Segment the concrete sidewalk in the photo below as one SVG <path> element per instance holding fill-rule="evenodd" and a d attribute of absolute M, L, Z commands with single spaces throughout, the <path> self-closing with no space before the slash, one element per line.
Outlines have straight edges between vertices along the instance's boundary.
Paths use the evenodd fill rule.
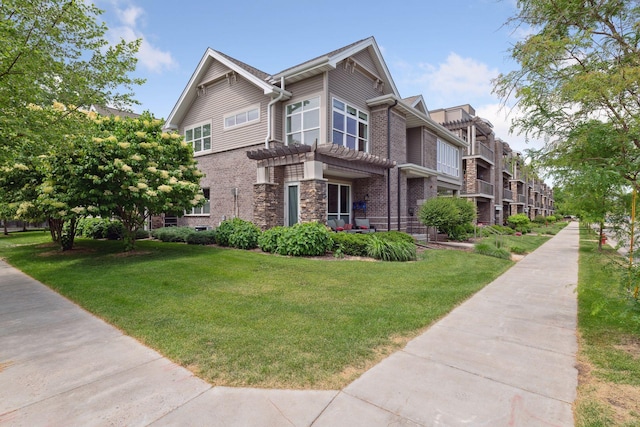
<path fill-rule="evenodd" d="M 573 425 L 572 405 L 577 384 L 575 331 L 577 306 L 575 290 L 578 267 L 578 224 L 573 223 L 405 347 L 379 364 L 341 391 L 294 391 L 213 387 L 83 310 L 22 273 L 0 262 L 0 425 L 21 426 L 125 425 L 280 426 L 484 426 Z"/>

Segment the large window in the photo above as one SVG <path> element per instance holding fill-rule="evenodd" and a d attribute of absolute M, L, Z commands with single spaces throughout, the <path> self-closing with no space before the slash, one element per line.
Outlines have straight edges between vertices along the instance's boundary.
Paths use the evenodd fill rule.
<path fill-rule="evenodd" d="M 286 106 L 286 139 L 288 145 L 303 144 L 310 145 L 319 140 L 320 132 L 320 98 L 317 97 L 291 104 Z"/>
<path fill-rule="evenodd" d="M 351 208 L 350 197 L 350 185 L 334 184 L 328 184 L 328 201 L 327 218 L 328 220 L 335 219 L 341 219 L 345 221 L 345 223 L 350 223 L 350 214 Z"/>
<path fill-rule="evenodd" d="M 458 148 L 439 139 L 437 141 L 437 169 L 438 171 L 454 177 L 458 177 L 460 176 L 459 172 L 460 156 Z"/>
<path fill-rule="evenodd" d="M 211 150 L 211 123 L 206 123 L 193 127 L 185 129 L 185 141 L 193 146 L 194 153 L 197 153 Z"/>
<path fill-rule="evenodd" d="M 205 205 L 198 207 L 194 207 L 189 211 L 184 212 L 187 215 L 210 215 L 210 192 L 209 188 L 204 188 L 202 189 L 205 200 Z"/>
<path fill-rule="evenodd" d="M 260 117 L 259 110 L 259 105 L 255 105 L 245 110 L 233 112 L 224 116 L 224 128 L 228 129 L 252 123 L 258 121 Z"/>
<path fill-rule="evenodd" d="M 368 141 L 368 113 L 360 110 L 341 101 L 333 98 L 333 143 L 339 145 L 352 149 L 365 152 L 369 152 Z"/>

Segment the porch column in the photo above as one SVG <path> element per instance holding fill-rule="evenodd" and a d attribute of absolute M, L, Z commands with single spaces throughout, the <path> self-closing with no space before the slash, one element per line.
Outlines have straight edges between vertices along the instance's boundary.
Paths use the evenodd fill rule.
<path fill-rule="evenodd" d="M 322 223 L 326 223 L 327 205 L 327 180 L 323 179 L 307 179 L 300 181 L 300 222 L 304 223 L 316 221 Z"/>

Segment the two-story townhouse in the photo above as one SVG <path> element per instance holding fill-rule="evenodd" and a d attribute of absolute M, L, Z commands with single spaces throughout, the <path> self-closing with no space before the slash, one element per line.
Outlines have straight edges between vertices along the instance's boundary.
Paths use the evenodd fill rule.
<path fill-rule="evenodd" d="M 461 191 L 462 196 L 474 202 L 477 209 L 477 223 L 482 224 L 494 224 L 496 220 L 496 212 L 500 221 L 501 202 L 499 198 L 501 187 L 496 188 L 497 169 L 496 162 L 496 148 L 495 135 L 493 131 L 493 125 L 487 120 L 477 116 L 472 106 L 467 104 L 460 106 L 433 110 L 429 111 L 432 118 L 468 143 L 467 149 L 463 154 L 463 174 L 464 182 Z M 501 151 L 498 156 L 501 160 Z"/>
<path fill-rule="evenodd" d="M 201 184 L 208 203 L 174 220 L 180 225 L 214 227 L 225 218 L 238 217 L 253 221 L 263 229 L 302 222 L 341 219 L 350 224 L 358 217 L 367 218 L 375 228 L 405 230 L 422 202 L 442 191 L 457 192 L 462 183 L 462 153 L 468 144 L 431 119 L 421 96 L 403 99 L 399 94 L 374 38 L 370 37 L 272 75 L 268 74 L 213 49 L 208 48 L 166 121 L 166 128 L 180 132 L 191 145 L 200 168 L 206 175 Z"/>

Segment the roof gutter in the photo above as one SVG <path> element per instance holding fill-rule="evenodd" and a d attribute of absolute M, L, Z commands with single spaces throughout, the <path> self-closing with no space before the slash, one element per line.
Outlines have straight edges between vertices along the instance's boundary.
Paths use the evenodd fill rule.
<path fill-rule="evenodd" d="M 272 121 L 271 117 L 272 107 L 278 102 L 284 99 L 287 93 L 284 89 L 285 82 L 285 78 L 281 76 L 281 85 L 280 90 L 281 88 L 280 94 L 276 98 L 269 102 L 267 109 L 267 134 L 265 138 L 265 148 L 269 150 L 269 143 L 272 138 Z"/>

